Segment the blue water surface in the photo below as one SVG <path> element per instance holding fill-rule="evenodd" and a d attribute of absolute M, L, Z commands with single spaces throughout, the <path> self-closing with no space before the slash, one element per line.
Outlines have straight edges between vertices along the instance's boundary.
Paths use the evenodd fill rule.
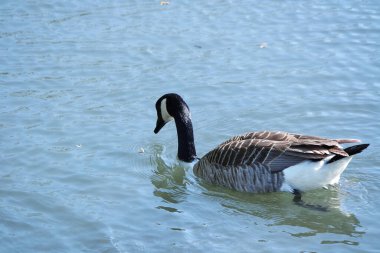
<path fill-rule="evenodd" d="M 378 252 L 380 228 L 380 158 L 380 2 L 375 0 L 331 1 L 247 1 L 132 1 L 13 1 L 1 0 L 0 9 L 0 252 L 306 252 Z M 177 139 L 174 124 L 169 124 L 157 135 L 153 134 L 156 118 L 154 103 L 166 92 L 177 92 L 185 98 L 192 112 L 197 153 L 202 155 L 233 135 L 256 130 L 281 130 L 334 138 L 357 138 L 372 145 L 355 158 L 344 173 L 338 186 L 306 193 L 305 202 L 329 207 L 326 213 L 294 205 L 290 193 L 246 194 L 206 184 L 194 176 L 191 169 L 176 161 Z"/>

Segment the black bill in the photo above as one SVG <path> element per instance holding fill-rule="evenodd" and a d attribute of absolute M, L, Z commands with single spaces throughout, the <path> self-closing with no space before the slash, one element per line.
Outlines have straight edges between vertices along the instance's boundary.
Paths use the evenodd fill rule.
<path fill-rule="evenodd" d="M 160 130 L 160 129 L 167 123 L 162 120 L 164 119 L 158 118 L 156 124 L 156 126 L 154 130 L 154 133 L 157 134 Z"/>

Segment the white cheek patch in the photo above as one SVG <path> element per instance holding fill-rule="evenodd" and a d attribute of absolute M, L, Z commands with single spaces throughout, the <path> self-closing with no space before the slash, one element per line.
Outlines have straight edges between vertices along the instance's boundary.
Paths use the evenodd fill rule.
<path fill-rule="evenodd" d="M 164 122 L 169 122 L 167 121 L 173 120 L 173 117 L 168 113 L 166 103 L 166 98 L 161 101 L 161 107 L 160 105 L 162 120 L 163 118 Z"/>

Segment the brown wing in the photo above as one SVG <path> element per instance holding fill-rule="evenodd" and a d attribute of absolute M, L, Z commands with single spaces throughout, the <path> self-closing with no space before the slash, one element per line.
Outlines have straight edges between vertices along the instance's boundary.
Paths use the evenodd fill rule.
<path fill-rule="evenodd" d="M 289 133 L 281 131 L 274 132 L 268 131 L 261 131 L 257 132 L 249 132 L 245 134 L 233 137 L 219 145 L 222 145 L 232 141 L 252 139 L 272 140 L 275 141 L 293 141 L 291 142 L 300 141 L 320 141 L 324 143 L 331 143 L 332 145 L 336 145 L 346 143 L 356 143 L 361 141 L 357 139 L 330 139 L 316 136 L 302 135 L 293 133 Z"/>
<path fill-rule="evenodd" d="M 276 132 L 265 131 L 261 131 L 259 132 L 249 132 L 245 134 L 241 135 L 235 136 L 220 144 L 219 146 L 221 146 L 230 142 L 242 140 L 248 140 L 254 139 L 252 140 L 259 139 L 263 140 L 284 141 L 296 141 L 301 135 L 294 136 L 296 135 L 285 132 L 280 131 Z"/>
<path fill-rule="evenodd" d="M 263 132 L 253 132 L 234 137 L 221 144 L 216 148 L 205 155 L 202 159 L 206 159 L 210 163 L 225 166 L 234 166 L 255 164 L 259 163 L 268 166 L 272 172 L 276 172 L 281 171 L 291 166 L 306 160 L 320 160 L 332 155 L 338 154 L 344 156 L 349 156 L 346 152 L 340 148 L 338 141 L 318 137 L 297 135 L 284 132 L 271 132 L 265 131 Z"/>

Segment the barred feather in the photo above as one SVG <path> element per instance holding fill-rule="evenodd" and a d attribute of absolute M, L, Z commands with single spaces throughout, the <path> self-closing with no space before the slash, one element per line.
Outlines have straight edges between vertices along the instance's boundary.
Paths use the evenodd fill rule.
<path fill-rule="evenodd" d="M 209 182 L 221 185 L 242 191 L 262 192 L 279 190 L 283 181 L 283 170 L 307 160 L 312 160 L 317 161 L 333 155 L 349 156 L 339 145 L 342 140 L 333 140 L 319 137 L 294 134 L 283 132 L 277 132 L 263 131 L 261 132 L 251 132 L 238 136 L 234 136 L 206 154 L 194 167 L 194 173 Z"/>

